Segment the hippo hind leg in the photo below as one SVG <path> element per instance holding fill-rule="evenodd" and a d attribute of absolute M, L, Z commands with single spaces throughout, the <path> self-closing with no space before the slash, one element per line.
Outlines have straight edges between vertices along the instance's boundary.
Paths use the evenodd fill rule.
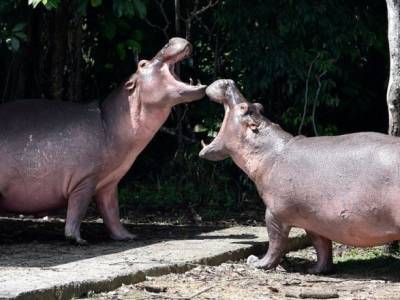
<path fill-rule="evenodd" d="M 247 259 L 247 264 L 253 266 L 257 268 L 270 269 L 275 268 L 279 264 L 284 253 L 286 249 L 289 234 L 291 227 L 283 223 L 278 220 L 272 215 L 268 209 L 266 209 L 266 214 L 265 218 L 266 222 L 266 225 L 269 237 L 269 243 L 268 250 L 265 256 L 260 259 L 253 255 L 249 256 Z"/>
<path fill-rule="evenodd" d="M 308 272 L 312 274 L 324 274 L 331 273 L 333 269 L 332 250 L 332 241 L 314 233 L 307 230 L 307 233 L 311 240 L 314 247 L 315 247 L 317 255 L 317 262 L 315 265 L 308 269 Z"/>
<path fill-rule="evenodd" d="M 87 211 L 88 206 L 94 193 L 95 185 L 92 180 L 88 179 L 81 182 L 70 194 L 68 199 L 67 218 L 66 216 L 65 234 L 66 238 L 71 241 L 80 245 L 84 245 L 87 244 L 87 241 L 81 238 L 80 229 L 81 223 Z"/>

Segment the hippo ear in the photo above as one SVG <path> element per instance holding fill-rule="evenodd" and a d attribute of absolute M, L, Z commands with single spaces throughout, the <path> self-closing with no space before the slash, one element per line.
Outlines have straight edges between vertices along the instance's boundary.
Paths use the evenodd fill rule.
<path fill-rule="evenodd" d="M 135 73 L 134 75 L 129 78 L 129 79 L 125 84 L 125 89 L 129 91 L 131 91 L 136 87 L 137 77 Z"/>
<path fill-rule="evenodd" d="M 254 103 L 254 105 L 258 113 L 260 113 L 260 114 L 264 112 L 264 108 L 262 104 L 258 103 Z"/>

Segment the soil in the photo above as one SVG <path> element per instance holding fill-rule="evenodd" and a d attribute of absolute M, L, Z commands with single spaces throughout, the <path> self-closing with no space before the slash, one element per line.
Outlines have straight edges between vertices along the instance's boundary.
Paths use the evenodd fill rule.
<path fill-rule="evenodd" d="M 112 299 L 250 299 L 314 298 L 319 299 L 339 298 L 344 299 L 400 299 L 400 254 L 394 255 L 383 254 L 382 247 L 360 249 L 334 244 L 335 273 L 330 275 L 308 275 L 305 271 L 316 259 L 314 249 L 310 247 L 305 249 L 288 253 L 279 267 L 275 270 L 266 271 L 253 268 L 246 265 L 245 261 L 225 263 L 218 266 L 207 266 L 199 265 L 186 273 L 178 274 L 173 274 L 157 277 L 147 277 L 146 281 L 133 285 L 126 285 L 114 291 L 108 293 L 88 295 L 91 300 Z M 14 256 L 19 244 L 25 247 L 20 249 L 21 256 L 26 257 L 26 243 L 32 243 L 32 249 L 36 243 L 49 243 L 57 251 L 66 245 L 63 233 L 64 222 L 62 218 L 52 218 L 34 219 L 24 216 L 22 223 L 20 218 L 1 218 L 0 227 L 0 242 L 3 257 L 12 252 Z M 98 219 L 91 222 L 83 224 L 82 232 L 91 243 L 101 246 L 103 243 L 107 246 L 108 236 L 102 223 Z M 151 223 L 145 231 L 141 228 L 141 233 L 146 239 L 155 238 L 160 231 L 154 229 L 157 224 Z M 171 224 L 167 231 L 171 236 L 184 238 L 188 233 Z M 79 259 L 93 255 L 88 249 L 82 248 Z M 30 264 L 42 265 L 40 261 L 35 262 L 36 256 L 32 253 Z M 216 227 L 230 225 L 231 221 L 218 223 Z M 135 225 L 129 225 L 130 230 L 135 232 Z M 189 236 L 191 230 L 196 231 L 197 227 L 189 228 Z M 216 229 L 211 226 L 205 231 Z"/>
<path fill-rule="evenodd" d="M 335 262 L 335 273 L 330 275 L 314 275 L 306 274 L 305 270 L 315 261 L 315 250 L 311 247 L 287 254 L 281 265 L 275 270 L 265 271 L 246 266 L 245 261 L 227 263 L 217 266 L 204 266 L 200 265 L 183 274 L 173 274 L 157 277 L 147 277 L 146 281 L 133 285 L 126 285 L 112 292 L 94 295 L 90 295 L 91 300 L 110 299 L 233 299 L 274 299 L 291 298 L 328 299 L 400 299 L 400 256 L 383 254 L 382 247 L 360 249 L 334 244 Z"/>

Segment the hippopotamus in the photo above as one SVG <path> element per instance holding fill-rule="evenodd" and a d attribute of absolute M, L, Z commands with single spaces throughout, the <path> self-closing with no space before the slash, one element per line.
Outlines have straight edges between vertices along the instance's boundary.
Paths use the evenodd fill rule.
<path fill-rule="evenodd" d="M 14 101 L 0 106 L 0 211 L 23 214 L 41 214 L 67 206 L 65 230 L 66 238 L 78 244 L 87 243 L 80 235 L 80 225 L 92 197 L 113 240 L 125 240 L 135 238 L 121 223 L 119 216 L 117 184 L 165 121 L 174 105 L 190 102 L 204 97 L 206 85 L 183 83 L 174 72 L 175 64 L 191 55 L 192 45 L 183 38 L 173 38 L 150 60 L 139 61 L 136 72 L 100 104 L 90 104 L 86 105 L 66 102 L 35 99 Z"/>
<path fill-rule="evenodd" d="M 317 262 L 308 271 L 312 273 L 327 273 L 332 271 L 332 241 L 359 247 L 381 245 L 400 238 L 400 138 L 378 133 L 365 132 L 333 136 L 310 137 L 294 136 L 285 131 L 262 115 L 263 108 L 261 104 L 247 102 L 232 80 L 220 79 L 208 86 L 206 93 L 210 99 L 224 105 L 225 115 L 220 129 L 214 140 L 208 145 L 202 142 L 203 148 L 198 156 L 213 161 L 218 161 L 230 157 L 249 177 L 255 183 L 258 192 L 266 206 L 265 218 L 269 239 L 269 246 L 266 255 L 260 259 L 253 255 L 247 258 L 248 264 L 258 268 L 272 269 L 278 265 L 285 251 L 288 241 L 288 235 L 291 228 L 296 227 L 305 229 L 317 253 Z"/>

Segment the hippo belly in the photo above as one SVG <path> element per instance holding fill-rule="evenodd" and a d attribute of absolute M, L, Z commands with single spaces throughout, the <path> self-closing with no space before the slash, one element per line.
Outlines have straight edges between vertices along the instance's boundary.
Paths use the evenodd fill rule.
<path fill-rule="evenodd" d="M 40 213 L 68 206 L 67 200 L 72 190 L 76 188 L 82 181 L 92 177 L 96 181 L 99 171 L 103 167 L 102 150 L 104 146 L 100 120 L 97 112 L 89 110 L 83 111 L 77 106 L 70 106 L 59 103 L 55 103 L 37 100 L 32 102 L 27 100 L 4 105 L 9 111 L 0 109 L 0 118 L 5 120 L 0 129 L 0 211 L 19 213 Z M 31 113 L 22 110 L 24 102 L 30 103 Z"/>
<path fill-rule="evenodd" d="M 57 209 L 62 208 L 67 206 L 67 200 L 63 194 L 61 186 L 54 184 L 54 178 L 42 178 L 42 180 L 28 180 L 22 179 L 16 180 L 8 185 L 7 188 L 1 191 L 0 202 L 0 211 L 15 213 L 32 214 L 36 214 L 44 212 L 48 212 Z"/>
<path fill-rule="evenodd" d="M 367 198 L 353 199 L 353 203 L 357 203 L 364 204 L 364 207 L 360 205 L 352 208 L 348 207 L 343 207 L 341 204 L 337 205 L 340 201 L 335 199 L 335 203 L 331 204 L 331 210 L 327 211 L 321 210 L 311 212 L 309 208 L 298 206 L 291 212 L 296 216 L 290 222 L 293 226 L 303 228 L 332 240 L 347 245 L 365 247 L 385 244 L 391 241 L 400 239 L 400 226 L 399 219 L 394 216 L 390 210 L 390 203 L 374 206 L 367 206 L 364 202 L 372 198 Z M 308 214 L 308 218 L 301 217 Z"/>
<path fill-rule="evenodd" d="M 307 148 L 301 146 L 301 139 L 293 152 L 290 148 L 288 155 L 276 165 L 268 183 L 268 191 L 263 197 L 269 209 L 283 221 L 296 227 L 300 227 L 330 239 L 344 244 L 358 246 L 369 246 L 380 245 L 400 238 L 400 140 L 389 139 L 384 145 L 380 140 L 388 138 L 382 135 L 373 135 L 367 141 L 349 144 L 345 138 L 334 144 L 327 143 L 326 148 L 324 142 L 330 139 L 316 138 L 316 148 L 314 152 L 312 139 L 307 139 Z"/>

